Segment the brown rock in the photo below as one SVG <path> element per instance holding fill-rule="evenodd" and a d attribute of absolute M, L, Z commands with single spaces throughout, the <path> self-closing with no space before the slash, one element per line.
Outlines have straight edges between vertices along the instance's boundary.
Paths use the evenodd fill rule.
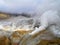
<path fill-rule="evenodd" d="M 18 45 L 20 43 L 21 39 L 25 34 L 29 33 L 29 31 L 24 31 L 26 30 L 18 31 L 20 30 L 13 32 L 14 33 L 10 36 L 11 42 L 12 45 Z"/>
<path fill-rule="evenodd" d="M 10 45 L 10 41 L 6 36 L 2 36 L 1 38 L 0 36 L 0 45 Z"/>
<path fill-rule="evenodd" d="M 2 13 L 0 13 L 0 19 L 5 19 L 10 17 L 10 15 Z"/>

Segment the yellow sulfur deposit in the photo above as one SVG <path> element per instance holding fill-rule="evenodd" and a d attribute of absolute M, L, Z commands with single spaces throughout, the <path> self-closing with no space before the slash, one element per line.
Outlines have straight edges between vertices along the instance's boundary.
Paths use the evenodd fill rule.
<path fill-rule="evenodd" d="M 2 37 L 0 37 L 0 45 L 10 45 L 10 39 L 9 41 L 8 37 L 4 36 Z"/>
<path fill-rule="evenodd" d="M 8 14 L 0 13 L 0 19 L 5 19 L 10 17 Z"/>
<path fill-rule="evenodd" d="M 47 35 L 47 32 L 44 30 L 37 34 L 33 36 L 29 35 L 28 34 L 33 31 L 20 30 L 22 29 L 15 31 L 8 37 L 6 36 L 0 36 L 0 45 L 59 45 L 60 43 L 60 39 L 58 38 L 53 38 L 55 39 L 52 38 L 51 40 L 43 39 L 41 38 L 43 33 L 43 35 L 46 34 Z M 53 36 L 50 34 L 48 34 L 49 36 L 46 37 Z M 6 31 L 6 33 L 7 33 L 7 32 Z M 9 33 L 8 32 L 8 34 L 9 34 Z"/>

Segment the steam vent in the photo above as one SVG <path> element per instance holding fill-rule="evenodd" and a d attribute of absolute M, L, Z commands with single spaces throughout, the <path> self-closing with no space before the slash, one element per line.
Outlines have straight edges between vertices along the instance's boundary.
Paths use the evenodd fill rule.
<path fill-rule="evenodd" d="M 0 0 L 0 45 L 60 45 L 60 0 Z"/>
<path fill-rule="evenodd" d="M 3 15 L 1 16 L 0 17 L 1 17 L 0 20 L 1 20 L 0 23 L 0 45 L 59 45 L 60 43 L 60 39 L 55 37 L 54 36 L 49 30 L 47 32 L 47 29 L 42 31 L 41 32 L 36 34 L 32 36 L 33 35 L 29 35 L 29 33 L 33 32 L 35 29 L 35 27 L 39 27 L 39 21 L 37 24 L 36 22 L 33 18 L 29 18 L 24 16 L 10 16 L 10 14 L 6 15 L 8 14 L 2 13 L 0 15 Z M 3 20 L 2 18 L 3 16 Z M 12 21 L 12 19 L 13 19 L 13 20 Z"/>

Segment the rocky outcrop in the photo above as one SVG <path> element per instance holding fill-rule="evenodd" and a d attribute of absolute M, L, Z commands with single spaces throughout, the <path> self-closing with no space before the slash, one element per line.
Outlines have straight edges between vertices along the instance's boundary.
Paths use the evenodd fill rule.
<path fill-rule="evenodd" d="M 59 41 L 60 39 L 56 39 L 50 32 L 49 30 L 47 31 L 47 30 L 44 30 L 35 35 L 33 35 L 33 36 L 29 35 L 30 32 L 32 32 L 34 30 L 35 25 L 37 25 L 36 21 L 33 20 L 32 18 L 26 18 L 25 16 L 23 19 L 22 17 L 12 17 L 13 18 L 7 19 L 7 20 L 4 20 L 2 22 L 0 21 L 0 45 L 40 45 L 41 44 L 42 45 L 46 44 L 47 45 L 48 43 L 50 44 L 49 42 L 53 41 L 52 42 L 55 42 L 54 44 L 56 43 L 56 44 L 60 44 Z M 42 43 L 45 42 L 45 43 Z M 5 16 L 5 15 L 4 15 Z M 13 20 L 12 19 L 13 19 Z M 35 23 L 36 23 L 36 24 Z M 55 40 L 55 41 L 54 41 Z M 56 42 L 57 42 L 57 43 Z M 53 45 L 53 44 L 52 44 Z"/>

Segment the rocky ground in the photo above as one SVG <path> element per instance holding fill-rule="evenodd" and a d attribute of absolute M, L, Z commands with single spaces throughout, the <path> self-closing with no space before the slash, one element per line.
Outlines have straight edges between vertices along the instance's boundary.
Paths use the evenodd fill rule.
<path fill-rule="evenodd" d="M 29 30 L 28 31 L 25 29 L 27 25 L 27 22 L 22 21 L 22 22 L 19 22 L 19 24 L 17 23 L 17 26 L 21 26 L 21 25 L 19 25 L 20 23 L 23 23 L 23 25 L 25 25 L 25 28 L 22 30 L 21 29 L 18 29 L 14 31 L 10 31 L 14 29 L 10 29 L 10 28 L 13 28 L 13 27 L 9 27 L 10 26 L 10 23 L 9 22 L 15 23 L 18 22 L 18 20 L 23 19 L 26 21 L 25 19 L 27 19 L 28 20 L 30 18 L 24 17 L 24 16 L 9 16 L 4 14 L 0 15 L 1 18 L 0 18 L 0 45 L 59 45 L 60 44 L 60 39 L 54 38 L 54 36 L 49 31 L 43 31 L 40 33 L 33 36 L 27 34 L 33 31 L 32 30 Z M 1 28 L 1 24 L 4 24 L 5 26 L 4 26 L 4 29 Z M 30 28 L 28 27 L 29 29 L 31 29 L 31 27 L 33 28 L 34 25 L 33 26 L 30 26 Z M 33 23 L 30 23 L 32 25 Z M 2 15 L 4 15 L 2 16 Z M 4 23 L 4 22 L 6 22 Z M 6 24 L 8 24 L 6 25 Z M 44 33 L 42 34 L 42 33 Z M 8 23 L 9 23 L 9 24 Z M 29 23 L 28 23 L 29 24 Z M 9 26 L 8 26 L 9 25 Z M 14 25 L 15 26 L 15 25 Z M 23 26 L 22 26 L 23 27 Z M 8 28 L 9 27 L 9 28 Z M 9 29 L 10 29 L 10 30 Z M 52 40 L 51 40 L 52 39 Z M 45 42 L 45 43 L 44 43 Z"/>

